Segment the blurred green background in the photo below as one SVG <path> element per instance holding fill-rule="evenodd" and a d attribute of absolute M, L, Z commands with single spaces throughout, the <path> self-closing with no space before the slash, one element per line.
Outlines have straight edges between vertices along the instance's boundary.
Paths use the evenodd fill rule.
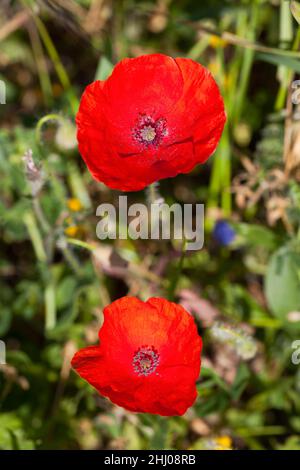
<path fill-rule="evenodd" d="M 154 1 L 114 0 L 2 0 L 0 8 L 0 78 L 6 86 L 6 104 L 0 104 L 0 338 L 7 346 L 7 364 L 0 365 L 0 449 L 300 449 L 300 365 L 292 364 L 293 344 L 300 337 L 300 114 L 291 84 L 300 72 L 299 31 L 300 5 L 296 2 L 273 0 L 160 0 Z M 204 166 L 198 167 L 190 174 L 163 181 L 151 191 L 151 197 L 164 197 L 167 202 L 193 203 L 204 202 L 206 206 L 206 231 L 204 248 L 200 251 L 184 253 L 178 241 L 128 241 L 100 242 L 96 237 L 96 207 L 102 202 L 117 202 L 119 194 L 92 180 L 77 151 L 74 118 L 83 88 L 96 78 L 104 79 L 118 59 L 155 52 L 192 58 L 208 67 L 218 82 L 225 100 L 228 122 L 217 152 Z M 70 370 L 70 358 L 79 347 L 96 343 L 104 305 L 128 293 L 146 299 L 150 296 L 163 296 L 181 303 L 194 315 L 204 340 L 203 367 L 198 385 L 199 395 L 195 405 L 182 417 L 169 418 L 129 413 L 97 395 L 91 387 Z M 23 157 L 30 148 L 33 152 L 35 183 L 25 171 Z M 150 191 L 127 194 L 131 202 L 150 200 Z"/>

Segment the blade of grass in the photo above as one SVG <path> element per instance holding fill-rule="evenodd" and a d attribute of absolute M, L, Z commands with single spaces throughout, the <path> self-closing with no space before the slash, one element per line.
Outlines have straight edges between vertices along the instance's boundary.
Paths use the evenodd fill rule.
<path fill-rule="evenodd" d="M 46 330 L 50 330 L 54 328 L 56 324 L 56 308 L 55 291 L 55 287 L 53 282 L 49 280 L 44 292 L 45 306 L 45 324 Z"/>
<path fill-rule="evenodd" d="M 52 86 L 49 74 L 47 68 L 46 60 L 45 59 L 41 42 L 36 27 L 34 23 L 30 23 L 27 27 L 30 38 L 37 68 L 39 79 L 44 100 L 46 106 L 50 106 L 53 100 Z"/>
<path fill-rule="evenodd" d="M 34 216 L 31 212 L 27 212 L 24 216 L 23 220 L 26 226 L 37 258 L 40 262 L 45 263 L 47 262 L 47 256 L 44 247 L 42 237 L 39 230 L 36 220 Z"/>

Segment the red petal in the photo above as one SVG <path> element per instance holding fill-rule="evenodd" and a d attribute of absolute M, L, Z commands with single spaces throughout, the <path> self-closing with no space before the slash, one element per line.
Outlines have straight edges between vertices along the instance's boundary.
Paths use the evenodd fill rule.
<path fill-rule="evenodd" d="M 201 128 L 203 138 L 213 127 L 215 122 L 219 122 L 223 127 L 226 120 L 223 101 L 218 87 L 214 79 L 208 69 L 204 67 L 200 64 L 190 59 L 180 58 L 176 58 L 176 62 L 181 71 L 184 83 L 184 87 L 182 96 L 173 112 L 174 119 L 178 119 L 177 126 L 181 127 L 177 130 L 182 137 L 186 137 L 186 133 L 194 135 L 194 130 Z"/>
<path fill-rule="evenodd" d="M 196 391 L 195 382 L 200 372 L 200 356 L 202 343 L 191 315 L 186 312 L 182 307 L 162 299 L 156 298 L 149 299 L 146 303 L 132 297 L 125 297 L 114 302 L 104 310 L 104 324 L 99 333 L 100 346 L 87 348 L 80 351 L 73 358 L 72 365 L 83 378 L 89 382 L 103 395 L 107 396 L 115 403 L 133 411 L 155 413 L 168 416 L 182 414 L 191 406 L 196 397 Z M 148 375 L 138 375 L 135 371 L 133 365 L 133 358 L 138 350 L 147 346 L 154 347 L 159 357 L 159 361 L 154 371 Z"/>
<path fill-rule="evenodd" d="M 165 115 L 170 111 L 182 94 L 183 84 L 182 76 L 176 62 L 170 57 L 160 54 L 151 54 L 132 59 L 125 59 L 115 66 L 112 74 L 105 83 L 104 90 L 109 106 L 109 120 L 126 132 L 134 125 L 139 113 L 148 114 L 155 119 Z"/>
<path fill-rule="evenodd" d="M 110 378 L 106 371 L 105 362 L 103 355 L 100 350 L 99 346 L 91 346 L 82 349 L 77 352 L 74 356 L 71 362 L 72 366 L 77 372 L 80 376 L 86 380 L 97 389 L 104 387 L 110 383 Z"/>
<path fill-rule="evenodd" d="M 88 87 L 83 95 L 77 117 L 79 150 L 94 178 L 105 183 L 112 188 L 127 191 L 139 190 L 155 181 L 191 171 L 196 164 L 204 162 L 214 151 L 221 136 L 225 121 L 225 115 L 223 101 L 216 84 L 209 71 L 199 64 L 189 59 L 175 59 L 157 54 L 131 59 L 126 59 L 117 65 L 106 82 L 96 81 Z M 167 133 L 157 147 L 151 146 L 145 147 L 132 137 L 138 118 L 144 114 L 149 114 L 154 120 L 162 118 L 166 121 Z"/>

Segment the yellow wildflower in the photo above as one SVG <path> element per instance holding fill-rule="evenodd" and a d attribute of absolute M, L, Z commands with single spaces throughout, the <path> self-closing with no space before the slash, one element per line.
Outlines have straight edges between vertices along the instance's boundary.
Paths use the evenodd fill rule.
<path fill-rule="evenodd" d="M 215 439 L 217 446 L 216 445 L 216 450 L 232 450 L 232 439 L 228 436 L 224 435 L 222 436 L 216 437 Z"/>
<path fill-rule="evenodd" d="M 80 230 L 78 226 L 74 225 L 67 227 L 64 232 L 65 232 L 65 233 L 68 237 L 72 237 L 72 238 L 76 236 Z"/>
<path fill-rule="evenodd" d="M 76 212 L 80 211 L 82 209 L 82 205 L 79 199 L 75 198 L 69 198 L 67 202 L 68 207 L 71 211 Z"/>
<path fill-rule="evenodd" d="M 225 47 L 227 44 L 227 42 L 223 39 L 220 37 L 216 35 L 211 35 L 209 41 L 209 45 L 214 48 L 221 47 Z"/>

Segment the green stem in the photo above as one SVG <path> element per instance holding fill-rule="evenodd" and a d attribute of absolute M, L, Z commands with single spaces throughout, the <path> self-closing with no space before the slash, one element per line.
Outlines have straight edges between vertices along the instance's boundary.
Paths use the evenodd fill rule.
<path fill-rule="evenodd" d="M 153 204 L 160 198 L 159 189 L 159 184 L 160 183 L 156 182 L 151 184 L 146 188 L 147 196 L 147 201 L 149 205 Z"/>
<path fill-rule="evenodd" d="M 237 95 L 236 99 L 232 101 L 234 104 L 233 110 L 234 114 L 234 123 L 237 124 L 240 118 L 246 94 L 248 87 L 251 74 L 250 74 L 255 54 L 254 50 L 248 49 L 244 51 L 242 60 L 242 64 L 241 68 L 240 77 L 237 89 Z M 256 37 L 256 32 L 259 16 L 259 8 L 260 0 L 255 0 L 252 4 L 247 40 L 255 41 Z"/>
<path fill-rule="evenodd" d="M 92 252 L 95 250 L 95 247 L 88 243 L 77 239 L 71 238 L 66 238 L 67 243 L 76 246 L 86 249 Z"/>
<path fill-rule="evenodd" d="M 44 124 L 50 121 L 63 121 L 63 117 L 58 114 L 53 113 L 51 114 L 47 114 L 47 115 L 42 117 L 38 122 L 36 126 L 36 139 L 39 144 L 41 140 L 41 131 Z"/>
<path fill-rule="evenodd" d="M 47 262 L 47 256 L 44 247 L 41 234 L 40 233 L 36 220 L 32 212 L 31 212 L 24 214 L 24 222 L 27 228 L 33 247 L 37 258 L 40 262 L 45 263 Z"/>
<path fill-rule="evenodd" d="M 170 281 L 170 284 L 168 290 L 168 296 L 169 300 L 173 300 L 175 299 L 176 289 L 182 272 L 184 260 L 186 255 L 186 244 L 187 244 L 186 240 L 184 240 L 181 254 L 177 267 L 173 276 Z"/>
<path fill-rule="evenodd" d="M 231 156 L 230 139 L 228 131 L 228 124 L 225 128 L 223 137 L 224 141 L 224 151 L 222 157 L 222 165 L 223 169 L 222 174 L 222 184 L 221 205 L 225 218 L 226 217 L 230 218 L 232 206 L 231 197 Z"/>
<path fill-rule="evenodd" d="M 286 98 L 288 90 L 289 85 L 292 80 L 294 73 L 294 71 L 285 67 L 280 69 L 281 71 L 281 77 L 282 77 L 275 104 L 275 109 L 276 111 L 280 111 L 281 109 L 285 108 Z M 292 48 L 293 50 L 297 50 L 299 48 L 300 44 L 300 28 L 298 28 L 297 32 Z"/>
<path fill-rule="evenodd" d="M 55 69 L 58 77 L 63 87 L 67 93 L 68 98 L 74 115 L 77 111 L 79 103 L 75 95 L 72 90 L 71 83 L 65 68 L 61 60 L 54 44 L 44 24 L 38 16 L 34 15 L 33 17 L 44 45 L 51 59 Z"/>
<path fill-rule="evenodd" d="M 39 77 L 40 84 L 46 106 L 49 106 L 52 102 L 53 97 L 51 81 L 49 75 L 41 43 L 35 24 L 31 23 L 28 28 L 28 30 L 31 42 L 36 64 Z"/>
<path fill-rule="evenodd" d="M 38 197 L 34 197 L 33 200 L 33 208 L 38 221 L 40 221 L 39 222 L 44 233 L 48 234 L 51 230 L 51 228 L 44 214 L 41 206 Z"/>
<path fill-rule="evenodd" d="M 53 281 L 49 280 L 44 292 L 45 306 L 45 315 L 46 319 L 45 324 L 46 330 L 50 330 L 54 328 L 56 324 L 56 308 L 55 291 L 55 287 Z"/>
<path fill-rule="evenodd" d="M 47 50 L 52 61 L 59 79 L 61 83 L 65 90 L 69 89 L 71 85 L 68 75 L 60 59 L 59 55 L 49 34 L 44 24 L 39 17 L 35 16 L 34 15 L 34 19 L 43 42 Z"/>
<path fill-rule="evenodd" d="M 73 253 L 69 248 L 67 244 L 67 240 L 63 237 L 63 238 L 59 239 L 57 243 L 59 248 L 62 252 L 66 260 L 69 264 L 75 273 L 78 277 L 82 277 L 82 274 L 81 267 L 77 259 Z"/>

